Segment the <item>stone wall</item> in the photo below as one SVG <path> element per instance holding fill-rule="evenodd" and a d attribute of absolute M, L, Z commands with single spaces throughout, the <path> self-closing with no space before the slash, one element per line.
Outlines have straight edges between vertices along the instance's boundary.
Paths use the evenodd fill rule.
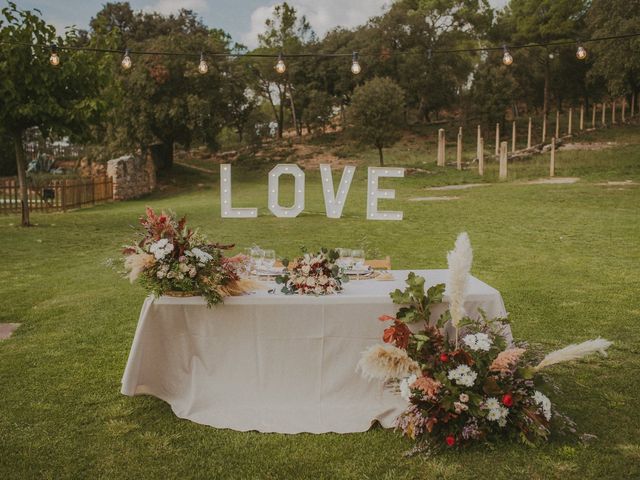
<path fill-rule="evenodd" d="M 145 159 L 131 155 L 128 155 L 107 161 L 107 175 L 113 179 L 114 200 L 124 200 L 138 197 L 151 192 L 155 188 L 156 182 L 155 170 L 152 162 L 150 158 Z"/>

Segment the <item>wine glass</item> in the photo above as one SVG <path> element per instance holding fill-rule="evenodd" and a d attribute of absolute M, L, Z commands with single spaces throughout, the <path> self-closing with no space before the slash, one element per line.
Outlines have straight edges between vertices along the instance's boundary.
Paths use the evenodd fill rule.
<path fill-rule="evenodd" d="M 340 256 L 337 261 L 338 265 L 347 270 L 350 266 L 351 260 L 351 256 L 352 254 L 350 249 L 346 248 L 338 248 L 336 249 Z"/>
<path fill-rule="evenodd" d="M 354 249 L 351 253 L 352 258 L 354 265 L 354 269 L 358 270 L 361 269 L 365 268 L 365 254 L 364 250 L 360 249 Z"/>
<path fill-rule="evenodd" d="M 256 246 L 255 246 L 251 248 L 251 257 L 254 268 L 257 271 L 261 269 L 262 264 L 264 256 L 264 252 L 260 247 Z"/>
<path fill-rule="evenodd" d="M 263 265 L 266 270 L 272 270 L 275 264 L 276 260 L 276 254 L 274 250 L 270 249 L 267 249 L 263 250 Z"/>

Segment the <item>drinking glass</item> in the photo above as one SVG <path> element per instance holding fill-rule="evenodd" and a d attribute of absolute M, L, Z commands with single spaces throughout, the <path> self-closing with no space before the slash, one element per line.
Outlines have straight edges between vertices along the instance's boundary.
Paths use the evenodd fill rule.
<path fill-rule="evenodd" d="M 350 249 L 346 248 L 338 248 L 336 249 L 340 256 L 337 262 L 340 267 L 347 269 L 350 267 L 351 263 L 351 258 L 352 254 Z"/>
<path fill-rule="evenodd" d="M 260 248 L 258 246 L 254 246 L 251 250 L 251 257 L 254 268 L 257 272 L 258 269 L 259 271 L 262 266 L 262 264 L 264 256 L 264 251 Z"/>
<path fill-rule="evenodd" d="M 361 269 L 365 268 L 365 254 L 364 250 L 360 249 L 355 249 L 353 250 L 352 250 L 351 254 L 355 269 Z"/>
<path fill-rule="evenodd" d="M 276 259 L 276 254 L 274 250 L 270 249 L 265 249 L 267 250 L 263 250 L 263 265 L 265 269 L 270 270 L 274 267 Z"/>

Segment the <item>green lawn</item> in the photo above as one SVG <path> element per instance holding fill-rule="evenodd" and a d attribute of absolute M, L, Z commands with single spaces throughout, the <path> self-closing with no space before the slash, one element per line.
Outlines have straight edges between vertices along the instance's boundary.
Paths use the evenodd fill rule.
<path fill-rule="evenodd" d="M 388 156 L 390 164 L 418 164 L 432 173 L 382 181 L 382 188 L 396 188 L 398 199 L 381 207 L 405 211 L 404 222 L 365 221 L 366 169 L 358 167 L 342 220 L 325 218 L 318 173 L 307 172 L 307 209 L 297 219 L 275 219 L 266 209 L 266 172 L 234 170 L 234 206 L 258 206 L 261 216 L 254 220 L 220 219 L 218 178 L 179 170 L 175 187 L 141 200 L 112 204 L 63 214 L 35 215 L 36 228 L 21 229 L 16 217 L 0 217 L 0 237 L 6 253 L 0 258 L 0 322 L 23 323 L 12 339 L 0 343 L 0 478 L 300 478 L 325 479 L 606 478 L 640 478 L 640 413 L 634 410 L 639 393 L 640 302 L 640 185 L 604 186 L 598 182 L 629 180 L 640 182 L 640 133 L 637 126 L 592 134 L 589 139 L 621 142 L 612 150 L 559 153 L 557 176 L 580 176 L 580 182 L 570 185 L 521 185 L 512 181 L 461 191 L 427 191 L 426 186 L 494 180 L 496 167 L 492 159 L 486 179 L 480 179 L 473 171 L 437 170 L 434 156 L 394 149 Z M 166 404 L 152 397 L 123 397 L 118 389 L 145 292 L 121 279 L 107 264 L 118 256 L 145 204 L 186 214 L 212 238 L 244 247 L 252 243 L 275 248 L 280 255 L 294 255 L 300 246 L 365 246 L 369 252 L 390 255 L 396 268 L 445 268 L 445 256 L 460 231 L 468 231 L 475 250 L 474 274 L 500 290 L 511 316 L 515 336 L 548 350 L 601 335 L 615 342 L 606 361 L 596 358 L 576 364 L 553 367 L 553 374 L 561 390 L 551 399 L 576 420 L 581 431 L 598 435 L 588 446 L 557 440 L 537 449 L 503 443 L 429 458 L 401 456 L 412 445 L 393 432 L 377 429 L 357 435 L 293 435 L 245 433 L 213 429 L 176 418 Z M 540 177 L 547 172 L 548 155 L 514 164 L 509 180 Z M 409 202 L 409 197 L 455 195 L 460 199 L 444 202 Z M 361 164 L 374 163 L 373 151 L 366 150 L 357 158 Z"/>

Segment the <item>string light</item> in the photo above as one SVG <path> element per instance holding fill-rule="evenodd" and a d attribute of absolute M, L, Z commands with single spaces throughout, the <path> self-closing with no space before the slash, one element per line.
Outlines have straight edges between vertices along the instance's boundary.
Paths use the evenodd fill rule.
<path fill-rule="evenodd" d="M 60 59 L 57 52 L 57 47 L 54 43 L 51 46 L 51 54 L 49 60 L 51 65 L 54 66 L 58 66 L 60 62 Z"/>
<path fill-rule="evenodd" d="M 286 69 L 286 65 L 283 59 L 282 54 L 281 52 L 278 56 L 278 58 L 277 62 L 275 66 L 275 69 L 277 73 L 281 74 L 285 73 Z"/>
<path fill-rule="evenodd" d="M 513 58 L 508 49 L 506 45 L 504 45 L 503 48 L 503 57 L 502 61 L 504 65 L 509 66 L 513 63 Z"/>
<path fill-rule="evenodd" d="M 201 52 L 199 66 L 198 64 L 198 69 L 199 73 L 203 74 L 203 75 L 207 73 L 209 69 L 207 62 L 205 60 L 204 56 L 204 52 Z"/>
<path fill-rule="evenodd" d="M 126 70 L 130 69 L 132 65 L 132 61 L 130 56 L 129 53 L 129 49 L 126 49 L 122 60 L 121 63 L 122 68 Z"/>
<path fill-rule="evenodd" d="M 587 52 L 585 48 L 584 48 L 582 44 L 579 44 L 577 49 L 576 54 L 577 59 L 581 60 L 585 60 L 587 57 Z"/>
<path fill-rule="evenodd" d="M 357 75 L 361 72 L 361 67 L 358 60 L 358 52 L 353 52 L 352 57 L 352 61 L 351 70 L 352 74 Z"/>

